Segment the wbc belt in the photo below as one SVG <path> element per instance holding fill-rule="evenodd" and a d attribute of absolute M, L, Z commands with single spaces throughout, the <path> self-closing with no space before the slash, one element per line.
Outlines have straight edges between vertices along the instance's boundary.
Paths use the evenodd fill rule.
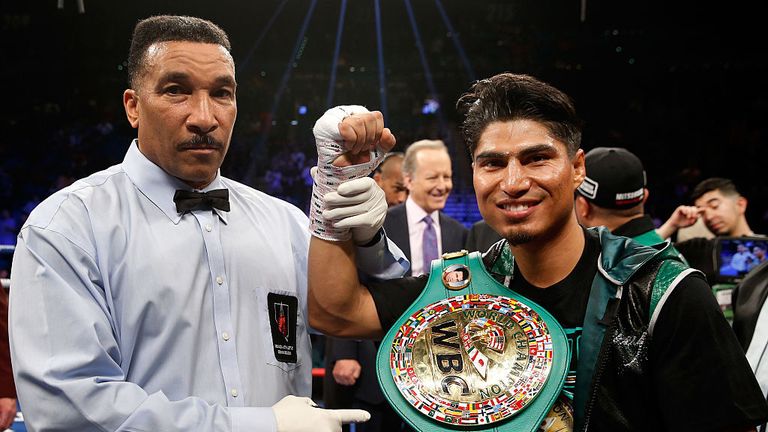
<path fill-rule="evenodd" d="M 480 431 L 514 431 L 563 430 L 560 426 L 548 427 L 558 417 L 566 417 L 565 408 L 559 404 L 553 408 L 561 392 L 571 358 L 564 330 L 546 310 L 497 282 L 486 270 L 479 252 L 462 251 L 444 255 L 442 260 L 434 260 L 426 287 L 420 296 L 396 322 L 383 339 L 377 355 L 377 375 L 385 397 L 402 418 L 417 431 L 465 430 Z"/>

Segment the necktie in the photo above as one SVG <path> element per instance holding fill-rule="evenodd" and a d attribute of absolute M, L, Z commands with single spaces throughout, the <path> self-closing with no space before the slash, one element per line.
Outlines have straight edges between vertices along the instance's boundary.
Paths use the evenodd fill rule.
<path fill-rule="evenodd" d="M 176 209 L 180 213 L 190 210 L 197 209 L 205 209 L 216 208 L 225 211 L 230 211 L 229 199 L 229 194 L 227 189 L 217 189 L 206 192 L 199 192 L 184 190 L 177 190 L 173 199 L 176 205 Z"/>
<path fill-rule="evenodd" d="M 438 246 L 435 227 L 434 229 L 434 220 L 428 215 L 421 220 L 427 225 L 423 233 L 422 241 L 423 263 L 423 273 L 429 273 L 431 268 L 431 262 L 439 257 Z"/>

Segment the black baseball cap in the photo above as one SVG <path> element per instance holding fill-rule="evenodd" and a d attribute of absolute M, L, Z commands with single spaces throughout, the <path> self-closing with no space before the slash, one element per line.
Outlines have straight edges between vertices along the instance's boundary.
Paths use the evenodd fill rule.
<path fill-rule="evenodd" d="M 633 207 L 642 202 L 645 197 L 646 176 L 641 160 L 627 149 L 615 147 L 599 147 L 589 151 L 585 156 L 586 177 L 582 184 L 578 187 L 577 192 L 599 207 L 615 209 L 625 209 Z"/>

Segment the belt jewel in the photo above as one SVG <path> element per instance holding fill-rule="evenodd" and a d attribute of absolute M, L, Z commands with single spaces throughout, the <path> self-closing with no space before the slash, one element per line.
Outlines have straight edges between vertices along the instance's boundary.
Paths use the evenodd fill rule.
<path fill-rule="evenodd" d="M 443 255 L 442 259 L 433 261 L 430 275 L 424 291 L 388 332 L 381 343 L 377 356 L 377 375 L 385 397 L 402 418 L 417 431 L 538 431 L 561 392 L 569 366 L 570 356 L 566 334 L 557 321 L 542 307 L 510 290 L 495 280 L 486 270 L 479 252 L 462 251 Z"/>

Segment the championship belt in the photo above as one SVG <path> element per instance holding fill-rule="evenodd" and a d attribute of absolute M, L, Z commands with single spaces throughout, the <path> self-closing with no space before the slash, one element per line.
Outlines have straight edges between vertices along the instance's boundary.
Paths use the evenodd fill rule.
<path fill-rule="evenodd" d="M 558 401 L 568 369 L 570 356 L 566 334 L 558 322 L 542 307 L 515 293 L 495 280 L 486 270 L 479 252 L 462 251 L 443 255 L 443 260 L 434 260 L 425 290 L 388 332 L 381 343 L 377 356 L 377 375 L 385 397 L 399 415 L 417 431 L 511 431 L 568 430 L 563 426 L 548 426 L 559 417 L 565 417 L 565 407 Z"/>

